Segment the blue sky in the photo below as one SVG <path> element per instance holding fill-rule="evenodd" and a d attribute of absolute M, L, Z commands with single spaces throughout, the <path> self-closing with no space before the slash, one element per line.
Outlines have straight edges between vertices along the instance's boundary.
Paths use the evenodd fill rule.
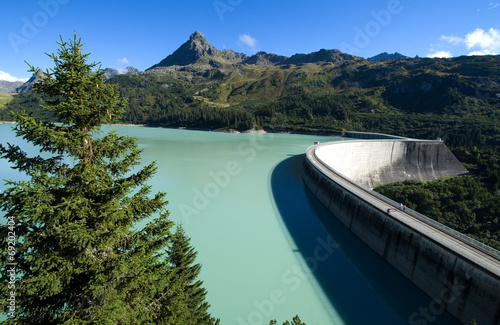
<path fill-rule="evenodd" d="M 101 62 L 103 68 L 122 68 L 133 66 L 142 71 L 159 62 L 185 42 L 194 31 L 201 31 L 210 43 L 219 49 L 229 48 L 250 55 L 260 51 L 290 56 L 296 53 L 309 53 L 323 49 L 336 49 L 366 58 L 385 52 L 399 52 L 408 56 L 438 56 L 445 57 L 475 54 L 500 54 L 500 0 L 319 0 L 306 2 L 289 0 L 144 0 L 140 1 L 116 0 L 0 0 L 0 79 L 29 78 L 26 62 L 44 69 L 53 67 L 53 62 L 44 53 L 57 52 L 59 35 L 65 40 L 72 38 L 74 29 L 85 43 L 84 51 L 91 53 L 91 61 Z"/>

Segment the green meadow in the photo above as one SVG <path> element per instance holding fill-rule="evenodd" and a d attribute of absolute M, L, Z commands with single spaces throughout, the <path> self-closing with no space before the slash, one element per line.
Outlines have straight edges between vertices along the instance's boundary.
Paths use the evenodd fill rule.
<path fill-rule="evenodd" d="M 0 109 L 4 109 L 7 103 L 11 101 L 14 94 L 4 94 L 0 93 Z"/>

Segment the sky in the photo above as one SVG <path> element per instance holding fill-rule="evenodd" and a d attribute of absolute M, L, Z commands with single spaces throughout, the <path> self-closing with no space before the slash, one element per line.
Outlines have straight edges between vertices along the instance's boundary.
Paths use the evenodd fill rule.
<path fill-rule="evenodd" d="M 75 31 L 85 44 L 83 50 L 90 55 L 89 62 L 100 62 L 103 68 L 121 69 L 131 66 L 143 71 L 162 60 L 190 38 L 193 32 L 200 31 L 212 45 L 219 49 L 229 49 L 249 55 L 262 51 L 288 56 L 298 53 L 309 53 L 324 49 L 337 49 L 350 54 L 366 58 L 385 52 L 391 53 L 398 52 L 409 57 L 453 57 L 467 55 L 500 54 L 500 0 L 314 0 L 310 1 L 278 0 L 99 0 L 0 0 L 0 80 L 25 80 L 31 76 L 27 63 L 37 68 L 52 68 L 55 64 L 46 54 L 57 53 L 61 36 L 64 41 L 72 39 Z"/>

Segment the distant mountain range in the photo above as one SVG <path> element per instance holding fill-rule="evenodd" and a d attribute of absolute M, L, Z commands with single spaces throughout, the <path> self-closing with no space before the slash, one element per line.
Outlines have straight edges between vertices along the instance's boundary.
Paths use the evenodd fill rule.
<path fill-rule="evenodd" d="M 263 66 L 297 65 L 311 63 L 329 63 L 339 65 L 359 63 L 364 61 L 377 62 L 388 60 L 409 58 L 397 52 L 390 55 L 385 52 L 373 57 L 366 59 L 341 52 L 337 50 L 322 49 L 318 51 L 307 54 L 295 54 L 290 57 L 280 55 L 261 51 L 251 56 L 236 52 L 230 49 L 219 50 L 209 43 L 201 32 L 196 31 L 189 37 L 188 41 L 181 45 L 178 49 L 156 64 L 147 69 L 146 72 L 162 72 L 163 69 L 172 70 L 180 69 L 184 67 L 190 67 L 197 70 L 207 70 L 215 68 L 228 69 L 238 65 Z M 26 83 L 18 82 L 0 81 L 0 93 L 20 93 L 32 89 L 32 83 L 38 79 L 32 76 Z M 109 79 L 118 75 L 138 73 L 141 71 L 133 67 L 128 67 L 124 69 L 117 69 L 107 68 L 104 74 L 105 79 Z"/>
<path fill-rule="evenodd" d="M 0 93 L 20 93 L 31 90 L 34 83 L 35 83 L 40 79 L 34 74 L 29 80 L 23 83 L 18 81 L 14 82 L 0 80 Z M 141 72 L 133 67 L 128 67 L 124 69 L 113 69 L 109 68 L 105 70 L 104 77 L 105 79 L 109 79 L 117 75 L 137 73 Z"/>
<path fill-rule="evenodd" d="M 104 77 L 105 79 L 109 79 L 117 75 L 128 74 L 137 73 L 141 72 L 139 70 L 133 67 L 127 67 L 124 69 L 116 69 L 108 68 L 105 70 Z"/>
<path fill-rule="evenodd" d="M 397 52 L 396 52 L 392 54 L 387 54 L 389 53 L 385 52 L 369 58 L 367 60 L 371 62 L 378 62 L 390 60 L 399 59 L 405 59 L 410 58 Z"/>
<path fill-rule="evenodd" d="M 316 52 L 305 54 L 296 54 L 290 57 L 282 56 L 274 53 L 258 52 L 250 57 L 242 53 L 239 53 L 229 49 L 222 50 L 218 50 L 208 42 L 202 33 L 197 31 L 191 35 L 188 41 L 181 45 L 178 49 L 155 65 L 145 71 L 161 70 L 161 68 L 180 66 L 195 66 L 202 69 L 219 68 L 228 68 L 235 65 L 246 65 L 269 66 L 314 63 L 323 62 L 328 63 L 341 64 L 359 62 L 366 59 L 341 52 L 337 50 L 332 50 L 322 49 Z"/>
<path fill-rule="evenodd" d="M 16 93 L 16 89 L 19 87 L 20 87 L 25 83 L 18 81 L 13 81 L 15 82 L 10 81 L 0 80 L 0 93 Z"/>
<path fill-rule="evenodd" d="M 262 51 L 250 56 L 230 50 L 219 50 L 210 44 L 201 33 L 195 32 L 175 51 L 144 72 L 130 67 L 124 70 L 108 69 L 105 74 L 110 84 L 115 84 L 121 96 L 128 98 L 128 105 L 121 122 L 161 126 L 235 130 L 260 129 L 308 132 L 340 132 L 347 129 L 399 134 L 411 137 L 432 138 L 440 137 L 457 145 L 467 144 L 480 147 L 486 143 L 500 147 L 500 112 L 500 55 L 466 56 L 451 58 L 408 58 L 398 53 L 385 53 L 366 59 L 333 50 L 321 50 L 307 54 L 296 54 L 289 57 Z M 26 91 L 37 78 L 33 78 L 16 91 L 25 91 L 4 104 L 9 111 L 26 111 L 42 117 L 40 105 L 43 99 L 35 92 Z M 7 110 L 0 110 L 0 119 L 8 120 Z"/>

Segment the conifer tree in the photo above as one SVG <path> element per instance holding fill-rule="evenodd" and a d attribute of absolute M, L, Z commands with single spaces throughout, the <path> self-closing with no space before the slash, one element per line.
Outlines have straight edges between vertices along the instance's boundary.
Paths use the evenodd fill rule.
<path fill-rule="evenodd" d="M 210 305 L 205 300 L 207 292 L 202 286 L 202 281 L 197 279 L 201 269 L 201 265 L 195 263 L 197 252 L 190 246 L 190 238 L 187 237 L 182 226 L 178 226 L 177 230 L 173 236 L 171 247 L 168 254 L 168 261 L 173 270 L 170 283 L 171 287 L 171 298 L 174 303 L 170 304 L 168 308 L 163 311 L 167 319 L 172 318 L 177 320 L 177 324 L 181 325 L 198 324 L 218 324 L 220 321 L 211 318 L 207 311 Z M 177 304 L 174 309 L 173 304 Z"/>
<path fill-rule="evenodd" d="M 284 325 L 307 325 L 301 321 L 298 315 L 296 315 L 292 320 L 292 322 L 286 321 L 282 324 Z M 278 325 L 277 321 L 275 320 L 271 320 L 269 324 L 270 325 Z"/>
<path fill-rule="evenodd" d="M 60 40 L 58 53 L 50 55 L 56 66 L 40 75 L 36 67 L 30 67 L 42 80 L 33 86 L 37 92 L 50 96 L 45 109 L 53 112 L 63 124 L 42 122 L 24 114 L 15 114 L 16 124 L 14 128 L 17 136 L 38 147 L 42 153 L 36 156 L 29 156 L 17 145 L 0 145 L 0 157 L 7 159 L 15 168 L 29 177 L 26 181 L 7 181 L 8 188 L 0 195 L 0 207 L 9 221 L 8 225 L 1 226 L 0 233 L 15 232 L 15 251 L 9 256 L 6 242 L 2 239 L 2 247 L 0 306 L 10 317 L 7 323 L 28 324 L 154 324 L 162 322 L 164 306 L 174 304 L 169 281 L 174 278 L 173 268 L 169 264 L 166 253 L 172 237 L 164 192 L 153 194 L 145 182 L 154 175 L 156 168 L 154 162 L 136 171 L 133 167 L 139 165 L 140 153 L 135 138 L 119 135 L 113 130 L 101 137 L 100 126 L 119 118 L 127 104 L 119 98 L 113 86 L 103 83 L 103 72 L 97 63 L 87 63 L 89 54 L 82 53 L 82 43 L 76 34 L 67 42 Z M 12 291 L 15 296 L 15 309 L 12 313 L 8 300 Z M 16 274 L 15 282 L 4 276 L 12 267 Z"/>

